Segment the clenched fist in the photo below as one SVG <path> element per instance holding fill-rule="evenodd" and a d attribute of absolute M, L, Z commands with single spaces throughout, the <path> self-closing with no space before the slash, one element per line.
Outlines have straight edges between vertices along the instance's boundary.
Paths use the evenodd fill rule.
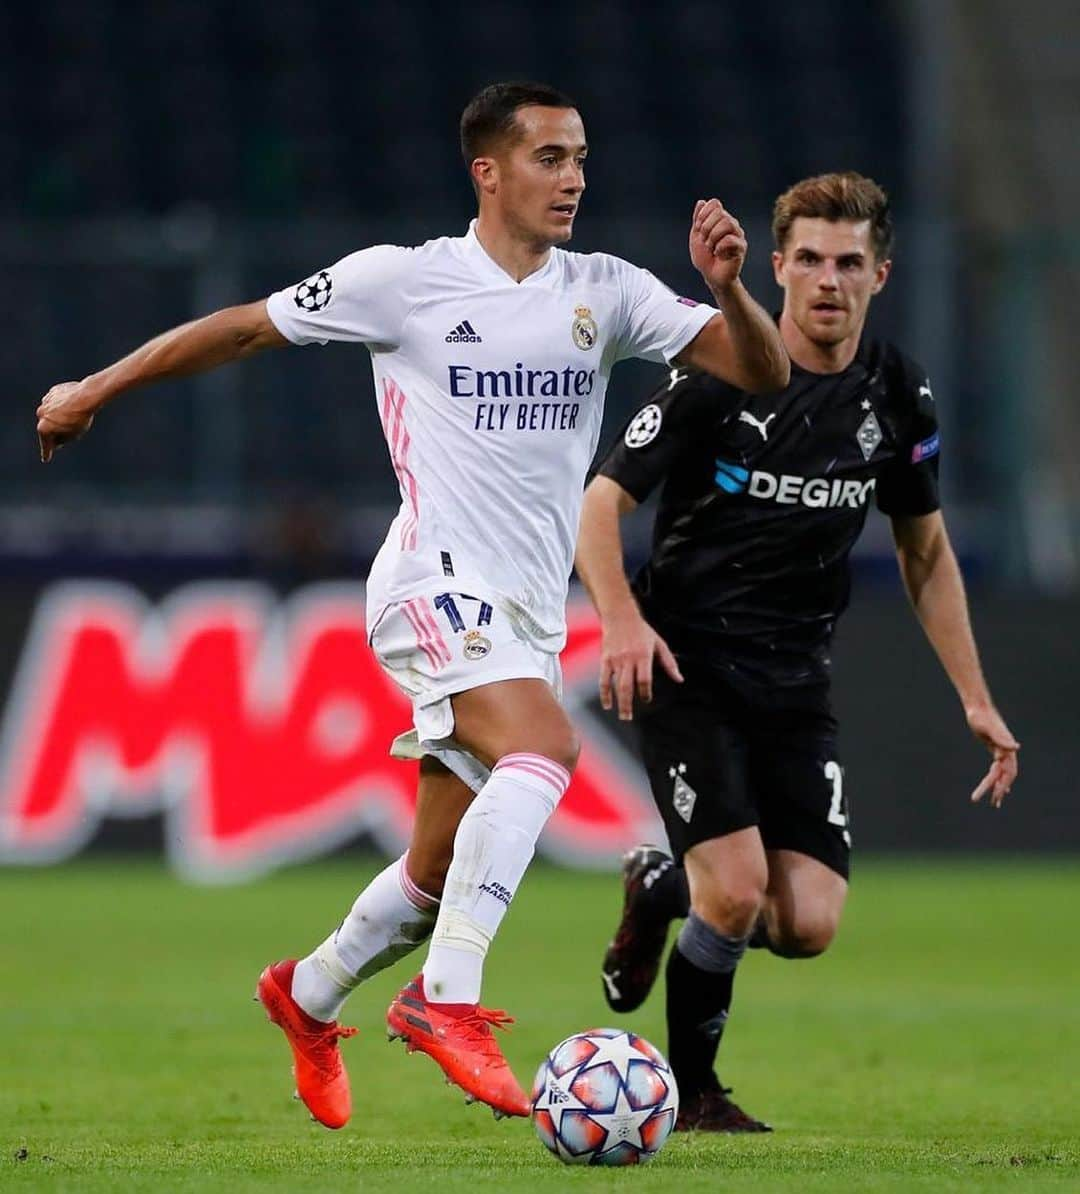
<path fill-rule="evenodd" d="M 693 264 L 703 276 L 711 291 L 723 293 L 737 281 L 747 253 L 747 242 L 740 224 L 723 206 L 717 198 L 700 200 L 695 204 L 689 239 L 690 256 Z"/>
<path fill-rule="evenodd" d="M 37 409 L 37 431 L 41 461 L 47 463 L 57 448 L 79 438 L 89 430 L 93 422 L 94 408 L 86 393 L 83 382 L 64 382 L 52 387 L 41 401 Z"/>

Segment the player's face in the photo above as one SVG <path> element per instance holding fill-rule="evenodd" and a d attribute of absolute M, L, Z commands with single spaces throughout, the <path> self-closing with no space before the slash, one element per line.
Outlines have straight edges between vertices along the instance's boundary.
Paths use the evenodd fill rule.
<path fill-rule="evenodd" d="M 530 105 L 520 108 L 515 115 L 519 136 L 491 156 L 488 176 L 492 186 L 483 188 L 498 207 L 505 222 L 520 238 L 538 246 L 563 243 L 571 238 L 574 219 L 585 187 L 584 166 L 587 149 L 583 124 L 577 110 Z"/>
<path fill-rule="evenodd" d="M 885 285 L 891 266 L 891 261 L 876 262 L 872 248 L 869 221 L 830 221 L 819 218 L 797 217 L 792 225 L 784 252 L 773 252 L 775 280 L 785 290 L 784 311 L 811 343 L 833 345 L 861 334 L 870 300 Z"/>

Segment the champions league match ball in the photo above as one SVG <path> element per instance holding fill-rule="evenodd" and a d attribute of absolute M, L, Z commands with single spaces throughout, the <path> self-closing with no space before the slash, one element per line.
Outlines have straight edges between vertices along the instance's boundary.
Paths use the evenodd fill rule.
<path fill-rule="evenodd" d="M 598 1028 L 571 1036 L 554 1047 L 538 1069 L 532 1092 L 532 1123 L 543 1145 L 564 1163 L 617 1166 L 644 1163 L 658 1152 L 673 1129 L 678 1111 L 678 1090 L 672 1073 L 661 1052 L 641 1037 L 622 1030 Z"/>

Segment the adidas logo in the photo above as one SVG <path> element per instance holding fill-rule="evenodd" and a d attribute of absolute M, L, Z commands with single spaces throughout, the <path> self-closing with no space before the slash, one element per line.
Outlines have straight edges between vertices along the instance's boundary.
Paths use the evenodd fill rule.
<path fill-rule="evenodd" d="M 481 335 L 477 334 L 468 320 L 463 320 L 445 336 L 445 343 L 482 343 Z"/>

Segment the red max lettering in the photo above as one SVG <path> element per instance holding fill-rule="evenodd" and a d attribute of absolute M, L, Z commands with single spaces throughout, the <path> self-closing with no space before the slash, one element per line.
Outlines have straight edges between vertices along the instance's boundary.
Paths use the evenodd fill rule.
<path fill-rule="evenodd" d="M 373 832 L 386 850 L 397 851 L 406 843 L 415 799 L 416 767 L 388 758 L 389 741 L 409 724 L 409 705 L 379 667 L 364 638 L 362 588 L 352 585 L 313 586 L 280 607 L 258 587 L 194 585 L 154 608 L 134 590 L 118 585 L 64 585 L 42 598 L 5 714 L 0 742 L 0 859 L 38 863 L 71 855 L 92 837 L 103 815 L 164 812 L 172 861 L 190 875 L 216 878 L 250 874 L 286 859 L 312 856 L 362 831 Z M 547 834 L 549 852 L 568 860 L 610 858 L 638 839 L 649 821 L 642 787 L 626 779 L 627 766 L 588 738 L 584 701 L 594 690 L 600 632 L 590 611 L 578 606 L 571 613 L 564 665 L 568 703 L 586 737 L 581 762 Z"/>

